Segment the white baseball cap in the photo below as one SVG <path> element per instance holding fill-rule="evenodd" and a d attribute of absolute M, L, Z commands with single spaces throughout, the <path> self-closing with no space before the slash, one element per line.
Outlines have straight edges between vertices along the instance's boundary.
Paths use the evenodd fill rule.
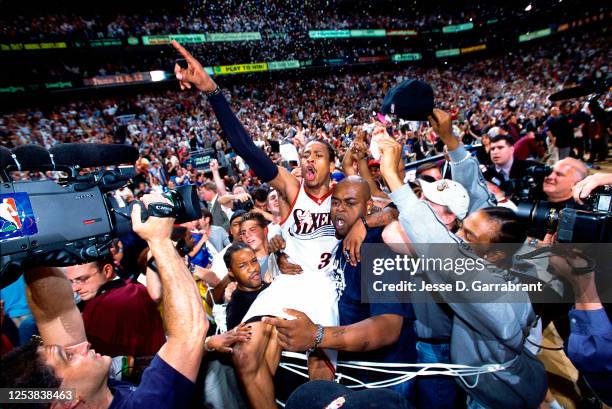
<path fill-rule="evenodd" d="M 447 179 L 441 179 L 431 183 L 421 179 L 417 179 L 417 180 L 421 187 L 424 195 L 428 200 L 439 205 L 448 207 L 452 213 L 456 215 L 457 218 L 461 220 L 466 217 L 469 207 L 469 196 L 467 190 L 460 184 L 454 181 Z"/>

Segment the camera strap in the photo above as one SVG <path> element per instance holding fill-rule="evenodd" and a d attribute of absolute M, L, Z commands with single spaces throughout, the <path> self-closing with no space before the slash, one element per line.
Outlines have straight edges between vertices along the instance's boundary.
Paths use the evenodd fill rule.
<path fill-rule="evenodd" d="M 548 253 L 556 255 L 563 257 L 574 256 L 580 257 L 582 259 L 586 262 L 586 266 L 582 267 L 573 267 L 574 274 L 581 275 L 589 273 L 594 271 L 597 265 L 596 261 L 592 258 L 588 256 L 583 253 L 573 252 L 570 254 L 564 249 L 559 248 L 554 246 L 549 246 L 545 247 L 542 247 L 530 252 L 514 256 L 518 259 L 528 259 L 543 258 L 542 255 Z"/>
<path fill-rule="evenodd" d="M 176 207 L 170 204 L 161 202 L 155 202 L 149 204 L 147 210 L 149 216 L 164 218 L 178 218 L 178 213 Z"/>

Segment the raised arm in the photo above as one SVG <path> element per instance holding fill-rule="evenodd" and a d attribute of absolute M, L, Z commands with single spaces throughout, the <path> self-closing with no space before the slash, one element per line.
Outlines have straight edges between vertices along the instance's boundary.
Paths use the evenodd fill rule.
<path fill-rule="evenodd" d="M 221 197 L 227 193 L 226 187 L 224 182 L 221 177 L 219 171 L 219 165 L 217 160 L 213 159 L 210 164 L 210 168 L 213 176 L 213 180 L 216 185 L 219 197 Z"/>
<path fill-rule="evenodd" d="M 249 166 L 263 182 L 267 182 L 287 197 L 293 199 L 299 190 L 299 182 L 285 169 L 276 166 L 264 151 L 256 147 L 251 137 L 234 113 L 225 97 L 218 86 L 206 72 L 200 63 L 186 50 L 177 42 L 173 40 L 172 44 L 175 48 L 187 61 L 188 67 L 184 69 L 177 64 L 175 68 L 175 73 L 182 89 L 190 89 L 193 85 L 199 90 L 207 93 L 208 99 L 222 129 L 224 138 L 230 143 L 238 155 L 242 157 Z"/>
<path fill-rule="evenodd" d="M 428 118 L 434 130 L 443 141 L 447 147 L 451 161 L 452 179 L 461 184 L 468 192 L 470 200 L 468 214 L 485 207 L 492 207 L 496 205 L 496 200 L 494 195 L 489 191 L 480 169 L 478 160 L 472 156 L 452 133 L 451 115 L 439 109 L 434 109 L 433 115 Z"/>
<path fill-rule="evenodd" d="M 168 218 L 149 217 L 146 222 L 142 223 L 140 206 L 134 206 L 132 212 L 132 225 L 135 232 L 148 243 L 152 255 L 156 261 L 162 286 L 162 300 L 164 308 L 164 320 L 167 336 L 167 340 L 158 353 L 163 360 L 191 381 L 195 382 L 204 351 L 204 340 L 208 328 L 208 324 L 197 287 L 184 261 L 177 252 L 170 238 L 173 227 L 174 219 Z M 150 194 L 143 196 L 142 200 L 147 206 L 151 203 L 170 203 L 160 195 Z"/>
<path fill-rule="evenodd" d="M 37 325 L 40 334 L 45 344 L 68 347 L 83 343 L 87 341 L 82 317 L 74 301 L 72 288 L 68 279 L 61 269 L 56 267 L 37 267 L 29 270 L 24 273 L 27 288 L 26 292 L 29 306 Z"/>

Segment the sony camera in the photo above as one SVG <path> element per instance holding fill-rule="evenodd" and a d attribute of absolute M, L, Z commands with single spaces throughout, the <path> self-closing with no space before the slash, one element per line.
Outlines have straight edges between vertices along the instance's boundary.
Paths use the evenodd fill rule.
<path fill-rule="evenodd" d="M 526 169 L 522 178 L 504 181 L 501 187 L 504 192 L 516 202 L 531 202 L 544 199 L 545 195 L 542 190 L 544 180 L 552 171 L 552 167 L 541 164 L 531 166 Z"/>
<path fill-rule="evenodd" d="M 4 287 L 18 278 L 25 268 L 41 265 L 54 266 L 65 266 L 89 262 L 109 255 L 113 238 L 131 234 L 131 209 L 135 202 L 121 207 L 112 192 L 126 185 L 134 175 L 134 166 L 108 168 L 123 163 L 134 163 L 138 157 L 138 149 L 124 145 L 72 144 L 59 144 L 48 150 L 36 145 L 26 145 L 10 150 L 2 148 L 0 199 L 0 286 Z M 201 218 L 201 210 L 197 193 L 193 186 L 187 185 L 171 190 L 165 194 L 173 205 L 158 209 L 162 203 L 151 205 L 142 212 L 144 221 L 151 214 L 176 218 L 177 224 Z M 68 175 L 57 182 L 51 180 L 17 180 L 11 176 L 11 172 L 24 170 L 63 171 Z M 83 173 L 83 168 L 99 168 L 90 172 Z"/>
<path fill-rule="evenodd" d="M 557 241 L 563 243 L 612 243 L 612 186 L 604 186 L 597 189 L 584 201 L 585 205 L 580 209 L 568 207 L 559 209 L 549 202 L 542 200 L 519 202 L 517 212 L 517 216 L 529 225 L 528 235 L 532 237 L 543 238 L 547 232 L 557 232 Z"/>

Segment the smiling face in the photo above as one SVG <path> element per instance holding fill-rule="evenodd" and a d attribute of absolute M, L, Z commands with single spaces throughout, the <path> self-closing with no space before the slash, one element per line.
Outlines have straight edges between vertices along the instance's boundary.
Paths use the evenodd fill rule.
<path fill-rule="evenodd" d="M 330 175 L 333 170 L 334 166 L 333 162 L 331 160 L 328 148 L 324 143 L 317 141 L 312 141 L 307 144 L 304 149 L 301 156 L 301 169 L 302 177 L 306 186 L 310 188 L 317 188 L 330 183 Z"/>
<path fill-rule="evenodd" d="M 269 210 L 272 214 L 279 214 L 280 212 L 280 205 L 279 203 L 278 192 L 274 189 L 269 192 L 267 200 L 267 206 Z"/>
<path fill-rule="evenodd" d="M 554 202 L 558 202 L 566 200 L 572 197 L 572 189 L 574 185 L 587 176 L 588 170 L 583 163 L 573 158 L 566 158 L 556 163 L 551 174 L 544 179 L 543 190 L 547 196 L 549 201 Z"/>
<path fill-rule="evenodd" d="M 62 379 L 61 388 L 72 388 L 76 389 L 76 394 L 86 399 L 93 397 L 97 395 L 105 389 L 112 359 L 110 357 L 98 354 L 92 349 L 87 350 L 86 352 L 73 354 L 67 353 L 63 347 L 55 345 L 47 345 L 38 347 L 38 353 L 44 363 L 53 368 L 56 376 Z"/>
<path fill-rule="evenodd" d="M 261 250 L 264 245 L 265 239 L 266 241 L 267 229 L 262 227 L 256 220 L 245 220 L 240 225 L 240 235 L 241 241 L 248 245 L 253 251 L 257 251 Z"/>
<path fill-rule="evenodd" d="M 249 248 L 245 248 L 232 253 L 231 264 L 229 271 L 229 276 L 237 282 L 238 288 L 244 291 L 251 291 L 259 289 L 262 283 L 260 272 L 260 265 L 253 250 Z"/>
<path fill-rule="evenodd" d="M 358 222 L 361 217 L 365 217 L 367 213 L 367 205 L 370 194 L 367 183 L 361 181 L 359 177 L 352 176 L 343 180 L 334 187 L 334 191 L 332 195 L 330 215 L 333 224 L 336 230 L 336 237 L 341 239 L 347 235 L 354 223 Z"/>

